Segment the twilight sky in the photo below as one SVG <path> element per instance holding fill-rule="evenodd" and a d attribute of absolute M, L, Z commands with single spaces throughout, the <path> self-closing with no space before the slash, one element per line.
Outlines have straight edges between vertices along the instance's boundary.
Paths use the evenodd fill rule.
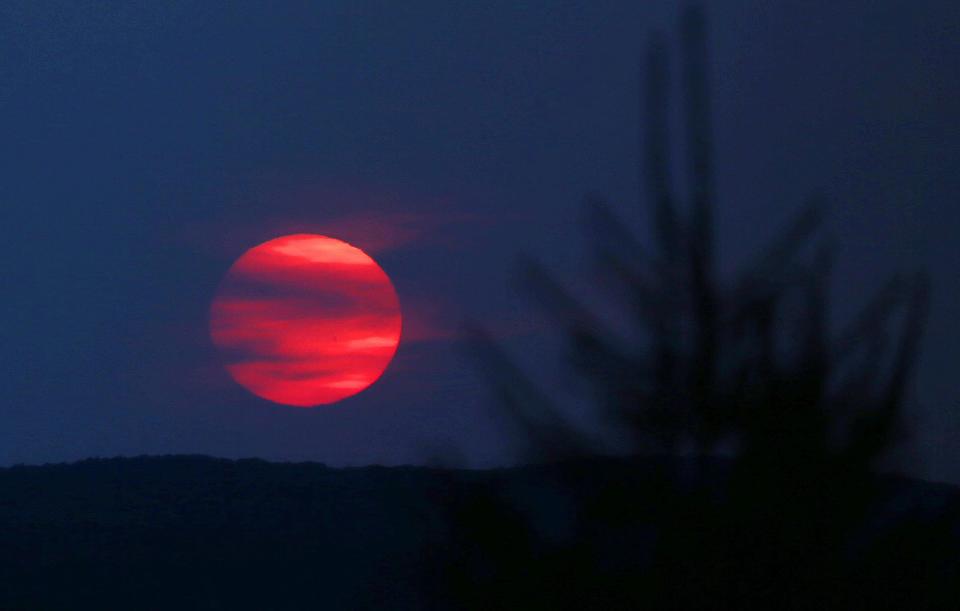
<path fill-rule="evenodd" d="M 535 367 L 552 343 L 538 310 L 511 279 L 517 254 L 537 255 L 576 285 L 585 274 L 579 216 L 584 195 L 603 194 L 646 236 L 648 219 L 637 198 L 638 61 L 649 32 L 674 26 L 678 3 L 600 0 L 525 2 L 412 1 L 43 3 L 13 0 L 0 4 L 0 275 L 4 299 L 0 301 L 0 464 L 72 460 L 90 456 L 186 453 L 323 461 L 333 465 L 418 463 L 433 449 L 452 445 L 474 465 L 497 463 L 508 454 L 502 426 L 487 409 L 493 399 L 454 341 L 460 320 L 469 318 L 486 324 L 524 362 Z M 718 234 L 724 270 L 744 260 L 814 191 L 828 194 L 839 248 L 834 297 L 841 320 L 894 270 L 924 268 L 934 277 L 933 305 L 916 387 L 914 411 L 916 474 L 960 483 L 960 322 L 960 250 L 955 242 L 960 226 L 960 4 L 944 0 L 727 0 L 709 4 L 719 205 Z M 291 233 L 320 233 L 349 241 L 370 253 L 393 280 L 405 318 L 403 342 L 391 367 L 371 389 L 332 407 L 307 410 L 266 404 L 230 381 L 208 336 L 207 316 L 219 283 L 233 261 L 252 245 Z M 562 368 L 541 367 L 543 380 L 556 380 Z"/>

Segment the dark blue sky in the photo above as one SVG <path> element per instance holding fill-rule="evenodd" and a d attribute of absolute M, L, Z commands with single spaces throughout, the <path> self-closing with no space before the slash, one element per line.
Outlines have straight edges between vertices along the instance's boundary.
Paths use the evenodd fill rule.
<path fill-rule="evenodd" d="M 189 453 L 324 461 L 334 465 L 418 462 L 429 447 L 453 443 L 476 465 L 502 460 L 506 448 L 500 427 L 486 409 L 492 398 L 450 339 L 465 316 L 488 324 L 527 363 L 546 345 L 539 314 L 510 280 L 516 254 L 533 253 L 575 278 L 582 266 L 578 213 L 585 193 L 604 193 L 644 234 L 647 218 L 637 201 L 638 59 L 651 29 L 671 30 L 678 12 L 675 2 L 392 2 L 373 2 L 147 2 L 114 4 L 16 1 L 0 4 L 0 222 L 4 300 L 0 304 L 0 463 L 60 461 L 95 455 Z M 719 201 L 719 240 L 727 270 L 745 258 L 815 190 L 832 200 L 831 224 L 840 244 L 835 297 L 841 319 L 896 269 L 926 268 L 934 279 L 933 309 L 915 392 L 917 473 L 960 483 L 960 322 L 960 250 L 955 243 L 960 225 L 960 6 L 949 1 L 734 0 L 709 4 Z M 386 376 L 370 390 L 333 408 L 302 410 L 265 404 L 229 382 L 207 340 L 206 310 L 225 268 L 248 246 L 293 231 L 324 231 L 370 250 L 395 281 L 408 323 L 408 338 Z"/>

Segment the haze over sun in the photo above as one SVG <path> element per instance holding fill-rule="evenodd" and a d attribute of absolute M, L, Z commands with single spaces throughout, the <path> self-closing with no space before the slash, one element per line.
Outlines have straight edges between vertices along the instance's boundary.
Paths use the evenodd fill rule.
<path fill-rule="evenodd" d="M 226 369 L 237 383 L 256 395 L 276 403 L 304 407 L 334 403 L 366 389 L 379 378 L 396 352 L 401 332 L 401 315 L 396 291 L 383 269 L 363 251 L 343 241 L 319 235 L 299 234 L 276 238 L 248 250 L 230 267 L 210 307 L 210 336 L 224 356 Z"/>

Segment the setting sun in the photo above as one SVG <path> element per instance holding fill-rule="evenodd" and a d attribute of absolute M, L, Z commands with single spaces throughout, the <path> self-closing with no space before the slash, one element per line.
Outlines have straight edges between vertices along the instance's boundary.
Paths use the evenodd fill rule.
<path fill-rule="evenodd" d="M 225 358 L 226 369 L 236 382 L 259 397 L 281 404 L 305 407 L 334 403 L 366 389 L 379 378 L 396 352 L 401 332 L 401 316 L 396 291 L 384 270 L 363 251 L 340 240 L 318 235 L 298 234 L 273 239 L 248 250 L 229 269 L 210 308 L 210 336 Z"/>

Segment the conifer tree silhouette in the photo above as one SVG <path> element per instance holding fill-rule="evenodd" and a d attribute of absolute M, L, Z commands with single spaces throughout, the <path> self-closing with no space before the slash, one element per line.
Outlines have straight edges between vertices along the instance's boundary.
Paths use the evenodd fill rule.
<path fill-rule="evenodd" d="M 910 608 L 934 608 L 960 592 L 955 553 L 948 545 L 948 521 L 912 522 L 880 535 L 868 533 L 871 516 L 889 493 L 875 466 L 898 439 L 904 402 L 926 316 L 929 283 L 923 274 L 895 275 L 838 334 L 829 332 L 828 288 L 833 249 L 821 230 L 825 204 L 814 199 L 730 282 L 722 284 L 716 271 L 713 172 L 706 31 L 703 10 L 694 5 L 683 12 L 680 28 L 687 201 L 684 207 L 670 176 L 667 43 L 658 37 L 650 45 L 646 56 L 642 178 L 654 228 L 653 250 L 636 237 L 608 204 L 589 202 L 587 222 L 598 270 L 627 302 L 636 329 L 612 330 L 541 263 L 527 259 L 521 272 L 546 313 L 565 331 L 572 367 L 590 385 L 600 412 L 630 434 L 635 452 L 658 456 L 653 476 L 608 478 L 577 504 L 575 534 L 563 544 L 536 542 L 536 528 L 493 489 L 457 499 L 452 505 L 460 543 L 449 566 L 463 608 L 583 609 L 888 608 L 896 602 Z M 530 461 L 558 464 L 560 484 L 574 490 L 597 476 L 588 457 L 603 451 L 560 410 L 479 326 L 469 327 L 470 347 L 499 397 L 501 411 L 514 423 Z M 645 555 L 635 536 L 653 523 L 657 534 Z M 605 571 L 605 556 L 632 559 Z M 637 332 L 646 339 L 639 344 L 623 340 Z"/>

